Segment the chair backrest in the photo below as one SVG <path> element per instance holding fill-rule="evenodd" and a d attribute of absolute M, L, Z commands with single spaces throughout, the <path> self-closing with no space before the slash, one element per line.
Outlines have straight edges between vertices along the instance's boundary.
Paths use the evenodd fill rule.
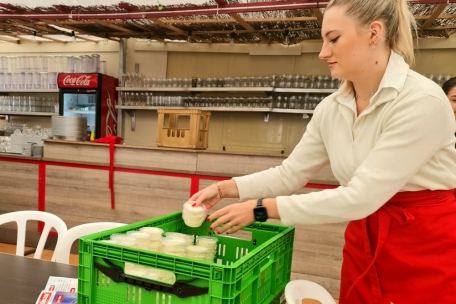
<path fill-rule="evenodd" d="M 82 236 L 83 236 L 103 231 L 127 225 L 123 223 L 109 222 L 97 222 L 91 223 L 83 224 L 70 228 L 65 234 L 59 242 L 55 250 L 54 255 L 52 261 L 62 263 L 69 264 L 69 260 L 71 248 L 73 243 Z"/>
<path fill-rule="evenodd" d="M 24 257 L 26 228 L 27 221 L 31 220 L 44 222 L 44 227 L 35 252 L 34 257 L 36 259 L 40 259 L 42 255 L 44 247 L 51 229 L 54 228 L 58 234 L 57 248 L 60 239 L 67 232 L 67 227 L 64 221 L 56 215 L 47 212 L 39 211 L 18 211 L 16 212 L 6 213 L 0 215 L 0 225 L 12 222 L 17 222 L 17 231 L 16 254 Z"/>
<path fill-rule="evenodd" d="M 303 299 L 310 299 L 317 300 L 323 304 L 335 304 L 335 300 L 331 295 L 325 288 L 318 284 L 307 280 L 293 280 L 288 283 L 285 288 L 285 292 L 286 302 L 289 304 L 301 304 Z"/>

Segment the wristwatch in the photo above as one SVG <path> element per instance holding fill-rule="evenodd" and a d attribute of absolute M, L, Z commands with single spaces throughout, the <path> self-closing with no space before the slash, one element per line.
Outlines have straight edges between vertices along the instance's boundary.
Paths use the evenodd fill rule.
<path fill-rule="evenodd" d="M 255 221 L 262 222 L 263 222 L 267 221 L 268 217 L 266 207 L 264 207 L 262 202 L 263 200 L 263 198 L 259 198 L 257 202 L 257 206 L 253 209 Z"/>

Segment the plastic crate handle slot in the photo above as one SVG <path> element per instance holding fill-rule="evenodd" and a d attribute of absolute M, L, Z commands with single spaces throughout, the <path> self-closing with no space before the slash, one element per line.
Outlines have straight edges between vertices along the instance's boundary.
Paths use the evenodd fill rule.
<path fill-rule="evenodd" d="M 112 280 L 117 283 L 125 283 L 141 287 L 149 291 L 153 290 L 163 292 L 174 294 L 180 298 L 184 298 L 194 296 L 202 295 L 208 293 L 208 288 L 196 287 L 185 284 L 182 284 L 177 282 L 172 286 L 167 285 L 158 283 L 153 281 L 136 278 L 125 274 L 122 269 L 111 263 L 107 260 L 103 259 L 104 262 L 110 266 L 105 266 L 94 262 L 95 269 L 96 268 Z"/>

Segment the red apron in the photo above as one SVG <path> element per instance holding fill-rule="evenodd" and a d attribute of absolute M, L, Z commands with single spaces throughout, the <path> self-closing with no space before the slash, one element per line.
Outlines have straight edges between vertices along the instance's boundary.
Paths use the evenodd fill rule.
<path fill-rule="evenodd" d="M 434 191 L 426 190 L 414 192 L 399 192 L 380 209 L 366 218 L 350 222 L 345 233 L 340 295 L 340 304 L 456 304 L 456 201 L 453 190 L 442 190 Z"/>

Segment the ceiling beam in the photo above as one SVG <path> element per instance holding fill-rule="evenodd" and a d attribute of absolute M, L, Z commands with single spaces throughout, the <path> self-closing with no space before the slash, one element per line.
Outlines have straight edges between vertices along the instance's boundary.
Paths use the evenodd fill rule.
<path fill-rule="evenodd" d="M 9 39 L 6 37 L 0 37 L 0 40 L 3 41 L 15 44 L 20 44 L 20 40 L 10 39 Z M 3 36 L 5 36 L 4 34 Z"/>
<path fill-rule="evenodd" d="M 260 33 L 259 33 L 249 24 L 238 14 L 236 13 L 230 14 L 230 16 L 235 20 L 243 27 L 248 31 L 259 39 L 260 39 L 261 42 L 266 43 L 270 43 L 269 39 L 264 36 Z"/>
<path fill-rule="evenodd" d="M 12 24 L 21 28 L 23 29 L 25 29 L 19 26 L 20 25 L 25 26 L 29 28 L 35 29 L 37 31 L 41 31 L 49 33 L 58 33 L 58 31 L 57 30 L 46 26 L 42 26 L 36 23 L 27 22 L 22 20 L 12 20 L 11 23 Z"/>
<path fill-rule="evenodd" d="M 49 35 L 53 35 L 51 34 L 44 34 L 39 35 L 39 36 L 44 38 L 47 39 L 57 42 L 62 43 L 66 42 L 67 41 L 63 41 L 59 39 L 57 39 Z M 38 34 L 36 35 L 38 36 Z"/>
<path fill-rule="evenodd" d="M 63 24 L 60 22 L 49 22 L 48 27 L 50 23 L 66 29 L 74 31 L 77 37 L 76 31 L 79 34 L 85 34 L 94 36 L 105 39 L 104 34 L 105 33 L 100 33 L 88 32 L 72 26 L 68 24 Z M 60 33 L 64 34 L 68 34 L 66 32 L 62 31 L 60 31 Z M 111 40 L 113 40 L 112 38 Z M 116 39 L 115 41 L 117 41 Z"/>
<path fill-rule="evenodd" d="M 233 31 L 221 30 L 209 31 L 211 30 L 207 31 L 196 31 L 193 33 L 198 34 L 213 34 L 228 35 L 233 32 L 237 34 L 240 34 L 251 33 L 247 30 L 237 30 Z M 292 28 L 294 29 L 290 29 L 289 28 L 290 32 L 296 31 L 305 32 L 317 31 L 321 31 L 321 29 L 319 28 Z M 282 32 L 285 30 L 281 29 L 266 29 L 264 30 L 257 30 L 258 33 L 277 32 Z M 174 33 L 169 33 L 170 36 L 178 35 L 180 34 Z"/>
<path fill-rule="evenodd" d="M 448 3 L 441 3 L 439 4 L 438 4 L 433 12 L 426 21 L 421 27 L 421 29 L 425 29 L 429 28 L 432 24 L 444 10 L 446 8 L 447 4 Z"/>
<path fill-rule="evenodd" d="M 152 18 L 148 20 L 150 20 L 156 24 L 169 30 L 177 34 L 182 35 L 187 37 L 188 35 L 188 33 L 172 25 L 166 23 L 159 19 L 153 18 Z M 211 41 L 202 38 L 194 35 L 192 33 L 192 37 L 195 39 L 201 40 L 202 42 L 211 43 Z"/>
<path fill-rule="evenodd" d="M 424 29 L 419 29 L 421 30 L 425 30 L 429 31 L 434 30 L 441 30 L 456 29 L 456 25 L 450 25 L 448 26 L 437 26 Z"/>
<path fill-rule="evenodd" d="M 312 10 L 315 16 L 317 22 L 320 28 L 322 27 L 323 17 L 323 15 L 319 8 L 316 8 L 312 9 Z"/>
<path fill-rule="evenodd" d="M 161 19 L 162 22 L 170 24 L 202 24 L 225 23 L 237 23 L 237 21 L 231 18 L 221 18 L 217 19 L 184 19 L 186 20 L 180 19 Z M 248 23 L 252 23 L 273 22 L 298 22 L 313 21 L 317 21 L 317 17 L 291 17 L 289 18 L 242 18 Z"/>
<path fill-rule="evenodd" d="M 104 20 L 97 20 L 92 23 L 96 24 L 100 24 L 109 28 L 119 31 L 131 34 L 136 34 L 136 32 L 130 30 L 120 26 L 114 24 L 108 21 Z"/>

